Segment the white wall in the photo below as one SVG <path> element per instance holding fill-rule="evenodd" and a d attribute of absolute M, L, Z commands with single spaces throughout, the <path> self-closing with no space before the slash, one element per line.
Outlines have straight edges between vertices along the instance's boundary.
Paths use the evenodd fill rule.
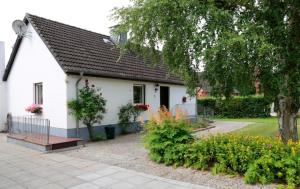
<path fill-rule="evenodd" d="M 7 81 L 7 92 L 8 112 L 12 113 L 12 115 L 17 116 L 30 115 L 25 110 L 25 108 L 34 102 L 34 83 L 43 82 L 43 106 L 44 110 L 42 117 L 50 119 L 52 127 L 65 128 L 67 124 L 66 87 L 66 81 L 65 83 L 66 76 L 61 68 L 46 46 L 30 24 L 28 30 L 31 32 L 31 37 L 23 38 Z"/>
<path fill-rule="evenodd" d="M 1 131 L 5 128 L 4 125 L 6 121 L 6 108 L 5 91 L 6 91 L 5 87 L 5 83 L 1 81 L 4 73 L 5 67 L 5 55 L 4 42 L 0 41 L 0 131 Z"/>
<path fill-rule="evenodd" d="M 118 123 L 118 114 L 120 106 L 124 105 L 129 102 L 133 102 L 133 84 L 144 84 L 146 87 L 146 104 L 150 105 L 152 111 L 158 111 L 160 104 L 160 94 L 159 89 L 156 93 L 154 89 L 154 83 L 148 82 L 141 82 L 135 81 L 114 79 L 104 78 L 88 77 L 84 77 L 80 83 L 80 89 L 84 84 L 86 79 L 88 79 L 90 84 L 95 84 L 96 88 L 100 88 L 103 96 L 107 101 L 106 107 L 107 111 L 101 124 L 103 125 L 110 124 L 114 124 Z M 162 86 L 170 86 L 170 110 L 177 105 L 175 104 L 181 104 L 182 98 L 183 96 L 187 96 L 185 87 L 176 85 L 160 84 Z M 68 76 L 67 89 L 67 96 L 68 100 L 75 99 L 76 95 L 75 84 L 79 77 L 77 76 Z M 76 124 L 75 120 L 70 114 L 68 117 L 68 128 L 75 128 Z M 188 103 L 194 103 L 194 98 L 190 99 L 188 97 Z M 147 120 L 147 114 L 145 111 L 144 115 L 144 119 Z M 79 127 L 83 127 L 82 123 Z"/>

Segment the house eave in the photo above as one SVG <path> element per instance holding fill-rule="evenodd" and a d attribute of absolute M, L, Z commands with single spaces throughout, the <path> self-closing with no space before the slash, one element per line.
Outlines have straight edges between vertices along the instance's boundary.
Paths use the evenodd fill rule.
<path fill-rule="evenodd" d="M 84 72 L 84 76 L 96 77 L 100 78 L 104 78 L 117 79 L 124 80 L 135 81 L 146 82 L 161 83 L 166 84 L 179 85 L 183 86 L 185 84 L 182 82 L 174 82 L 162 80 L 147 78 L 130 77 L 126 76 L 118 75 L 113 75 L 108 73 L 104 73 L 100 75 L 99 74 L 95 74 L 88 72 Z M 80 75 L 80 73 L 76 72 L 69 71 L 65 73 L 69 75 Z"/>
<path fill-rule="evenodd" d="M 2 76 L 2 81 L 7 81 L 8 77 L 13 65 L 13 63 L 17 54 L 19 48 L 23 38 L 24 37 L 18 36 L 12 50 L 9 60 L 5 69 L 3 77 Z M 27 26 L 29 22 L 28 21 L 25 16 L 25 18 L 22 20 L 24 21 Z"/>

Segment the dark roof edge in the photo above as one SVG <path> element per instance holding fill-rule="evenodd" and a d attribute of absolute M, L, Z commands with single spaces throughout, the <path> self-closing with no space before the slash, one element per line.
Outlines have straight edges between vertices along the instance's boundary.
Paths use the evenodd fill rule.
<path fill-rule="evenodd" d="M 16 41 L 13 47 L 9 60 L 5 68 L 4 75 L 3 73 L 2 81 L 7 81 L 9 74 L 13 65 L 13 63 L 17 53 L 22 40 L 22 37 L 17 37 Z"/>
<path fill-rule="evenodd" d="M 13 47 L 10 57 L 5 69 L 4 74 L 2 78 L 2 81 L 7 81 L 9 74 L 13 65 L 13 63 L 14 61 L 19 48 L 22 40 L 22 37 L 18 36 Z M 23 20 L 27 26 L 28 23 L 28 20 L 26 19 L 26 15 Z"/>
<path fill-rule="evenodd" d="M 13 47 L 12 53 L 11 53 L 7 66 L 6 66 L 4 74 L 2 79 L 3 81 L 7 81 L 9 74 L 11 70 L 17 53 L 21 43 L 23 37 L 18 36 L 16 41 Z M 63 71 L 65 71 L 64 70 L 56 54 L 52 49 L 48 42 L 47 41 L 41 34 L 39 30 L 36 26 L 34 22 L 30 19 L 30 14 L 26 13 L 26 14 L 23 20 L 27 26 L 28 25 L 29 21 L 36 32 L 42 40 L 43 42 L 56 60 L 58 64 L 59 64 Z"/>
<path fill-rule="evenodd" d="M 88 76 L 92 77 L 105 78 L 117 79 L 133 81 L 149 82 L 153 82 L 166 84 L 181 85 L 183 86 L 184 84 L 184 82 L 173 82 L 161 80 L 155 79 L 146 79 L 148 78 L 142 79 L 132 78 L 124 76 L 118 76 L 110 74 L 100 74 L 102 75 L 97 74 L 87 73 L 83 73 L 83 76 Z M 66 72 L 67 74 L 72 75 L 80 75 L 80 73 L 74 72 Z"/>

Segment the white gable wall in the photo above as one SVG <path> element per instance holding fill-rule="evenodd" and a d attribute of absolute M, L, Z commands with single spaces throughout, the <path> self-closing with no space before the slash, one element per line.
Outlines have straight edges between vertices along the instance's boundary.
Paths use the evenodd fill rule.
<path fill-rule="evenodd" d="M 17 54 L 7 81 L 7 102 L 8 112 L 12 113 L 12 115 L 16 116 L 31 115 L 25 111 L 25 108 L 34 102 L 34 83 L 43 82 L 43 106 L 44 110 L 42 117 L 50 119 L 52 127 L 66 128 L 67 124 L 66 87 L 66 81 L 65 83 L 66 76 L 65 74 L 53 56 L 39 36 L 33 28 L 31 24 L 29 24 L 30 37 L 23 38 Z"/>
<path fill-rule="evenodd" d="M 4 42 L 1 42 L 0 40 L 0 131 L 1 131 L 5 129 L 6 113 L 6 99 L 5 91 L 6 91 L 5 87 L 5 83 L 1 81 L 4 73 L 5 67 L 5 57 Z"/>
<path fill-rule="evenodd" d="M 83 87 L 86 79 L 88 79 L 90 84 L 94 84 L 96 88 L 101 89 L 103 96 L 107 101 L 106 107 L 107 111 L 101 124 L 103 125 L 118 124 L 118 114 L 120 106 L 124 105 L 129 102 L 133 102 L 133 84 L 144 84 L 146 87 L 146 104 L 150 105 L 152 111 L 157 111 L 160 106 L 160 94 L 159 89 L 156 93 L 154 87 L 155 83 L 125 80 L 104 78 L 90 77 L 83 77 L 80 83 L 79 88 Z M 189 97 L 186 93 L 186 87 L 178 85 L 164 84 L 158 84 L 161 86 L 170 86 L 170 109 L 174 109 L 177 104 L 182 104 L 182 97 L 184 96 Z M 67 91 L 67 96 L 68 100 L 75 99 L 76 95 L 75 84 L 79 77 L 77 76 L 68 76 Z M 76 123 L 74 118 L 70 115 L 68 115 L 68 129 L 76 128 Z M 192 104 L 192 110 L 188 112 L 192 115 L 194 115 L 194 106 L 195 98 L 189 99 L 188 100 L 187 104 Z M 144 116 L 144 120 L 147 120 L 147 114 L 145 111 Z M 84 127 L 84 125 L 80 123 L 80 127 Z"/>

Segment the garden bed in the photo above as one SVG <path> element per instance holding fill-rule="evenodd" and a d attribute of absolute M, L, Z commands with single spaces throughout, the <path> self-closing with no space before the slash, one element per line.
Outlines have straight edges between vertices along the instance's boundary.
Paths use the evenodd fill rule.
<path fill-rule="evenodd" d="M 195 128 L 194 127 L 193 132 L 199 132 L 211 129 L 217 127 L 213 125 L 208 125 L 210 126 L 199 128 Z"/>
<path fill-rule="evenodd" d="M 156 116 L 145 125 L 147 132 L 145 138 L 145 146 L 149 151 L 149 155 L 152 160 L 158 163 L 163 163 L 167 165 L 182 166 L 198 170 L 211 170 L 214 175 L 220 173 L 224 174 L 244 176 L 245 182 L 251 184 L 262 183 L 260 184 L 277 183 L 287 184 L 288 188 L 295 188 L 300 185 L 300 142 L 295 143 L 291 142 L 284 144 L 280 139 L 276 139 L 269 137 L 256 137 L 233 134 L 227 134 L 219 135 L 197 139 L 191 133 L 191 125 L 178 117 L 174 118 L 167 113 L 163 112 L 159 112 L 159 116 Z"/>

